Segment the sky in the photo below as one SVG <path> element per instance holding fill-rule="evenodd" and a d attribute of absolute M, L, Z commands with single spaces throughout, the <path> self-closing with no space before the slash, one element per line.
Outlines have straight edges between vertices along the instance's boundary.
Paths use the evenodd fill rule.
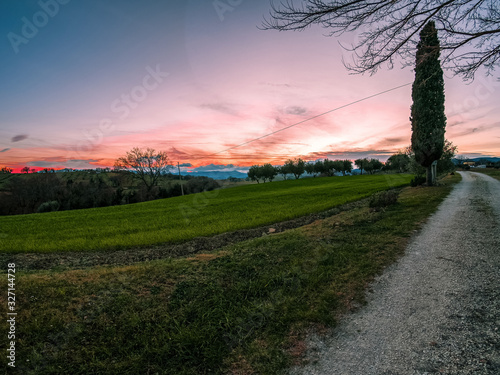
<path fill-rule="evenodd" d="M 149 147 L 167 152 L 172 162 L 182 164 L 184 170 L 241 168 L 268 162 L 277 165 L 290 158 L 301 157 L 306 160 L 375 157 L 382 160 L 410 144 L 411 128 L 409 119 L 414 72 L 409 68 L 382 69 L 374 75 L 351 75 L 341 62 L 352 57 L 340 46 L 356 42 L 356 32 L 338 38 L 326 36 L 327 30 L 315 26 L 302 32 L 264 30 L 258 29 L 270 9 L 269 0 L 106 0 L 59 0 L 21 1 L 7 0 L 0 2 L 0 167 L 8 166 L 16 171 L 25 166 L 32 168 L 87 168 L 112 167 L 115 160 L 134 147 Z M 445 71 L 447 129 L 446 138 L 458 146 L 459 153 L 468 157 L 500 156 L 499 75 L 487 77 L 480 72 L 472 83 L 467 83 Z M 360 100 L 393 89 L 384 94 Z"/>

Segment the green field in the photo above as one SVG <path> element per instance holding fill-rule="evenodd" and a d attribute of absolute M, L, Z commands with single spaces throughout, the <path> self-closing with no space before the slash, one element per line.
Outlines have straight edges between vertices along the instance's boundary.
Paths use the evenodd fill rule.
<path fill-rule="evenodd" d="M 16 262 L 15 284 L 16 294 L 16 367 L 12 373 L 27 374 L 157 374 L 161 375 L 238 374 L 278 375 L 287 373 L 287 367 L 307 361 L 305 339 L 312 333 L 328 333 L 342 315 L 365 302 L 366 288 L 376 275 L 403 254 L 409 239 L 448 194 L 461 175 L 447 176 L 437 187 L 403 188 L 396 203 L 379 210 L 370 209 L 368 201 L 299 228 L 272 234 L 186 257 L 172 257 L 140 263 L 71 269 L 60 268 L 23 270 L 22 261 Z M 324 190 L 320 181 L 298 181 L 281 185 L 283 194 L 314 183 L 318 191 Z M 374 184 L 382 179 L 364 177 L 352 179 L 344 194 L 358 190 L 362 181 Z M 0 314 L 7 314 L 7 292 L 0 293 Z M 7 266 L 3 266 L 0 289 L 8 291 Z M 273 183 L 251 187 L 257 191 L 270 191 L 281 186 Z M 346 181 L 343 177 L 323 180 L 330 188 Z M 4 318 L 0 323 L 0 330 L 7 337 L 9 323 Z M 7 354 L 0 357 L 0 365 L 7 369 Z M 247 206 L 254 204 L 248 193 Z M 57 258 L 59 253 L 44 255 Z"/>
<path fill-rule="evenodd" d="M 249 185 L 203 193 L 130 205 L 49 213 L 0 217 L 0 252 L 37 252 L 103 250 L 122 249 L 147 246 L 165 242 L 179 242 L 201 236 L 208 236 L 235 230 L 255 227 L 302 216 L 366 197 L 375 192 L 408 184 L 412 175 L 365 175 L 359 176 L 314 178 Z"/>
<path fill-rule="evenodd" d="M 499 169 L 487 168 L 479 168 L 475 169 L 472 169 L 469 171 L 473 172 L 482 173 L 490 176 L 497 179 L 498 180 L 500 180 L 500 171 Z"/>

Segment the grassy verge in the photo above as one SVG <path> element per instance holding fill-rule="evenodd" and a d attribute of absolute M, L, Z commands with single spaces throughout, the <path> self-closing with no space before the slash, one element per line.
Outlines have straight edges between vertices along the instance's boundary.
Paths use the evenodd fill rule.
<path fill-rule="evenodd" d="M 472 172 L 482 173 L 490 176 L 498 180 L 500 180 L 500 171 L 499 169 L 487 168 L 481 168 L 479 169 L 471 169 L 471 173 Z"/>
<path fill-rule="evenodd" d="M 0 252 L 37 252 L 103 250 L 143 247 L 164 242 L 175 242 L 242 229 L 250 228 L 290 219 L 317 212 L 371 195 L 375 192 L 408 184 L 411 179 L 411 175 L 373 175 L 330 178 L 316 178 L 249 185 L 197 194 L 123 206 L 37 214 L 0 217 Z"/>
<path fill-rule="evenodd" d="M 302 337 L 313 327 L 332 327 L 341 313 L 362 301 L 367 283 L 388 264 L 400 256 L 410 235 L 436 208 L 460 178 L 457 174 L 438 187 L 403 189 L 398 203 L 379 211 L 370 210 L 368 206 L 356 208 L 300 228 L 251 240 L 206 254 L 199 254 L 192 258 L 163 260 L 122 267 L 102 267 L 83 270 L 16 273 L 17 369 L 24 374 L 148 374 L 278 374 L 295 361 L 299 361 L 303 352 Z M 0 296 L 0 313 L 5 315 L 6 297 L 4 292 Z M 7 279 L 3 276 L 0 280 L 0 290 L 7 290 Z M 2 319 L 0 331 L 7 332 L 7 323 Z M 0 356 L 1 365 L 6 365 L 7 356 Z"/>

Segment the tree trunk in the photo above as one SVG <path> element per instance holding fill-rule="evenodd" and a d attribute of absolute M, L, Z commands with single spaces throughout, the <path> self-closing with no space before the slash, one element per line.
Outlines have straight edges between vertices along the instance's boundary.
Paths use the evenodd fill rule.
<path fill-rule="evenodd" d="M 433 186 L 434 184 L 434 182 L 432 170 L 432 165 L 428 167 L 427 168 L 427 186 Z"/>

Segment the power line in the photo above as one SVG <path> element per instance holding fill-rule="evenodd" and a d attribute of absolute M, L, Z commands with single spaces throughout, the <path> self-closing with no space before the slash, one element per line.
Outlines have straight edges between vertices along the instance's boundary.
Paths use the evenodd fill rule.
<path fill-rule="evenodd" d="M 412 83 L 407 83 L 378 93 L 363 98 L 328 111 L 314 116 L 309 118 L 285 127 L 259 137 L 250 140 L 240 144 L 230 147 L 226 149 L 206 156 L 207 157 L 214 156 L 228 151 L 248 144 L 267 137 L 296 126 L 302 124 L 306 122 L 325 115 L 358 103 L 387 93 L 401 88 L 409 85 Z"/>

